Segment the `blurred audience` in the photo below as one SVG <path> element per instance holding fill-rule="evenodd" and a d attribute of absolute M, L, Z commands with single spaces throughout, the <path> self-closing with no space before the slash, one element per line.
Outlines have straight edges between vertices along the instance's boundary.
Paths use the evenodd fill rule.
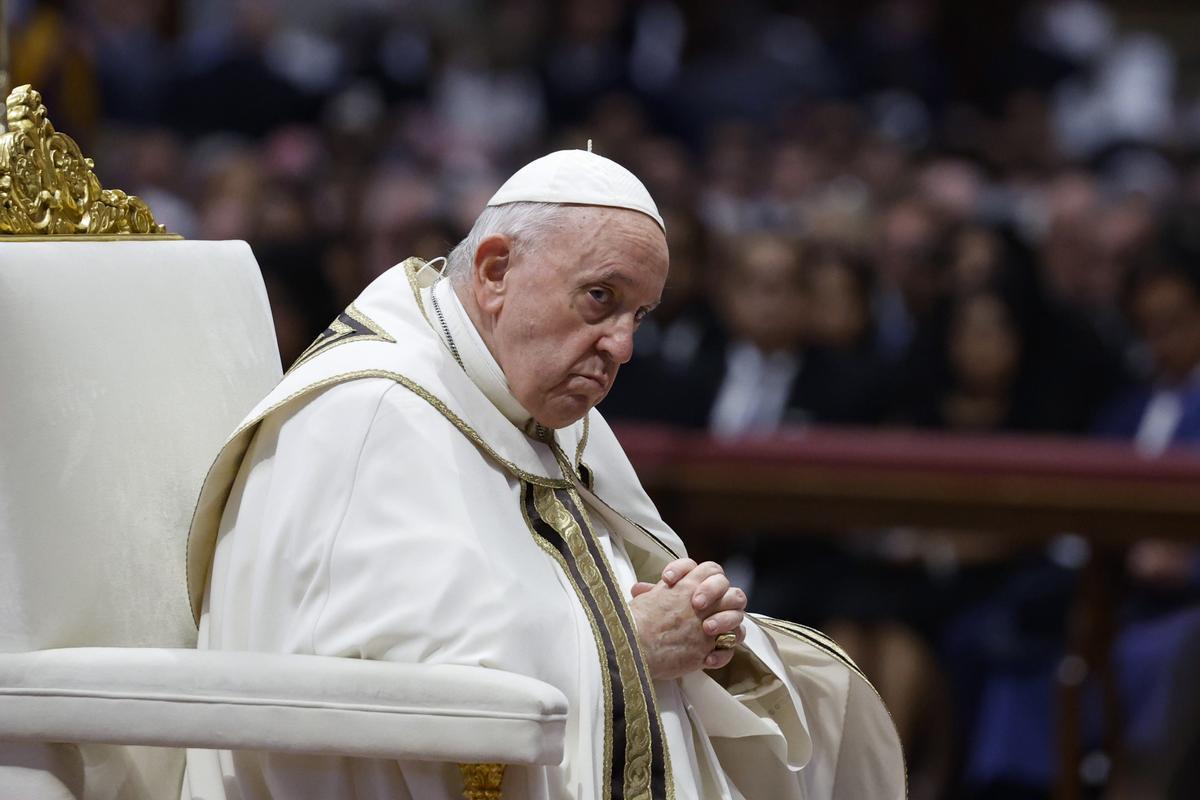
<path fill-rule="evenodd" d="M 1128 1 L 1034 0 L 982 5 L 903 0 L 689 3 L 678 0 L 523 0 L 386 3 L 261 0 L 21 0 L 13 4 L 13 78 L 41 89 L 56 125 L 78 138 L 105 184 L 142 194 L 169 228 L 193 238 L 246 238 L 263 268 L 285 367 L 366 284 L 403 257 L 445 255 L 504 176 L 537 154 L 588 143 L 642 175 L 665 217 L 673 266 L 661 307 L 638 330 L 634 356 L 601 409 L 611 418 L 687 426 L 723 437 L 758 436 L 813 424 L 899 425 L 951 432 L 1092 434 L 1130 438 L 1148 454 L 1200 444 L 1200 216 L 1200 109 L 1186 41 L 1172 28 L 1185 10 L 1141 15 L 1159 29 L 1135 30 L 1119 24 Z M 744 540 L 757 606 L 831 626 L 883 690 L 911 749 L 914 797 L 1045 796 L 1050 756 L 1025 770 L 993 745 L 1050 736 L 1045 708 L 1006 728 L 1004 676 L 1043 679 L 1062 641 L 1061 612 L 1077 566 L 976 533 L 923 531 L 867 532 L 842 545 L 785 546 L 758 530 Z M 1148 710 L 1187 674 L 1180 659 L 1197 648 L 1187 615 L 1196 609 L 1196 552 L 1156 540 L 1150 530 L 1128 558 L 1130 579 L 1145 586 L 1116 653 L 1120 663 L 1154 663 L 1126 700 Z M 1200 734 L 1162 715 L 1129 717 L 1139 771 L 1112 779 L 1114 790 L 1151 772 L 1161 779 L 1138 798 L 1184 783 Z M 1180 731 L 1177 745 L 1148 756 L 1170 724 Z"/>

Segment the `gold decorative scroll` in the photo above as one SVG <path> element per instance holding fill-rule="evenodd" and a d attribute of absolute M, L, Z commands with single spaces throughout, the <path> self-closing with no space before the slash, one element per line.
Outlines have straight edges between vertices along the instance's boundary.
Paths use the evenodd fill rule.
<path fill-rule="evenodd" d="M 464 781 L 464 795 L 467 800 L 501 800 L 501 785 L 506 766 L 503 764 L 486 763 L 482 764 L 459 764 Z"/>
<path fill-rule="evenodd" d="M 163 225 L 156 223 L 147 204 L 138 198 L 116 189 L 104 189 L 93 172 L 94 161 L 84 157 L 75 141 L 67 135 L 56 131 L 50 122 L 40 94 L 28 84 L 14 88 L 6 102 L 7 129 L 0 137 L 0 235 L 155 235 L 167 233 Z"/>

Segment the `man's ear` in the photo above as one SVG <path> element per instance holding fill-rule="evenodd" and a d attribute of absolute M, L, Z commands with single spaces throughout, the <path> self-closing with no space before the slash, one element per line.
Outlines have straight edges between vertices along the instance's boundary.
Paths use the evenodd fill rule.
<path fill-rule="evenodd" d="M 511 266 L 511 252 L 512 242 L 506 235 L 494 234 L 483 239 L 476 250 L 473 271 L 472 287 L 478 308 L 485 314 L 495 314 L 499 312 L 504 302 L 507 286 L 507 280 Z"/>

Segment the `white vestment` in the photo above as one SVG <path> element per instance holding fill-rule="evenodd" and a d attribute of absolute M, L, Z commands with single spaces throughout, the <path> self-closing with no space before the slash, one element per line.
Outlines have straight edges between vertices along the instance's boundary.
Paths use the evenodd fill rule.
<path fill-rule="evenodd" d="M 873 688 L 834 644 L 814 631 L 767 618 L 746 618 L 747 639 L 718 681 L 701 671 L 675 681 L 651 681 L 640 655 L 627 602 L 635 580 L 657 581 L 663 566 L 686 550 L 660 518 L 607 424 L 595 410 L 571 427 L 552 432 L 519 426 L 524 414 L 446 283 L 433 268 L 411 259 L 379 277 L 315 343 L 231 437 L 205 481 L 189 543 L 189 590 L 200 617 L 200 647 L 491 667 L 529 675 L 560 688 L 569 702 L 564 761 L 555 767 L 510 767 L 504 776 L 505 797 L 543 799 L 673 798 L 897 800 L 905 795 L 904 767 L 894 727 Z M 463 796 L 457 765 L 192 750 L 183 797 L 200 800 L 336 798 L 446 800 Z"/>

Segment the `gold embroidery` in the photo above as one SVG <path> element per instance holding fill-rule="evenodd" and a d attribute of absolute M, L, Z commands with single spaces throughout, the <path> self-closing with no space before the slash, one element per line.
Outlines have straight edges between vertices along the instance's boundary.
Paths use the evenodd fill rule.
<path fill-rule="evenodd" d="M 590 421 L 590 411 L 583 419 L 583 431 L 576 449 L 575 458 L 575 468 L 577 472 L 582 464 L 583 455 L 588 441 Z"/>
<path fill-rule="evenodd" d="M 596 549 L 600 559 L 593 558 L 584 536 L 595 540 L 583 503 L 573 489 L 569 491 L 589 530 L 584 531 L 553 490 L 543 487 L 533 487 L 534 503 L 539 515 L 563 537 L 585 583 L 584 588 L 596 604 L 614 644 L 619 679 L 624 690 L 626 730 L 624 772 L 624 797 L 630 800 L 651 800 L 651 769 L 652 765 L 651 724 L 660 729 L 668 799 L 674 796 L 667 745 L 657 715 L 657 702 L 651 680 L 645 681 L 650 695 L 643 691 L 638 661 L 639 656 L 624 627 L 616 603 L 623 604 L 626 618 L 632 620 L 632 615 L 622 596 L 613 597 L 607 585 L 617 586 L 616 578 L 602 551 Z M 648 674 L 644 661 L 640 670 Z"/>
<path fill-rule="evenodd" d="M 639 530 L 662 549 L 664 553 L 674 559 L 681 557 L 655 535 L 645 528 L 631 520 L 594 493 L 594 487 L 585 483 L 582 475 L 579 475 L 580 484 L 586 488 L 591 499 L 602 505 L 609 511 L 630 526 Z M 572 469 L 564 451 L 554 442 L 550 445 L 557 461 L 565 476 L 572 474 Z"/>
<path fill-rule="evenodd" d="M 424 306 L 421 295 L 421 287 L 417 285 L 416 276 L 417 272 L 427 263 L 417 257 L 411 257 L 402 262 L 401 267 L 404 271 L 414 296 L 416 305 L 426 322 L 430 322 L 428 314 Z"/>
<path fill-rule="evenodd" d="M 558 563 L 559 567 L 567 577 L 579 597 L 581 605 L 589 622 L 597 652 L 602 659 L 606 649 L 599 627 L 599 623 L 593 613 L 590 605 L 583 596 L 583 589 L 572 578 L 571 571 L 563 555 L 552 544 L 536 533 L 533 523 L 529 516 L 524 502 L 521 502 L 521 513 L 532 536 L 539 547 Z M 613 738 L 613 701 L 611 687 L 608 681 L 602 681 L 604 712 L 604 747 L 602 769 L 604 784 L 601 798 L 611 798 L 611 777 Z"/>
<path fill-rule="evenodd" d="M 299 389 L 261 412 L 238 428 L 228 439 L 206 474 L 202 487 L 206 486 L 226 447 L 258 425 L 270 414 L 291 402 L 308 393 L 353 380 L 373 377 L 389 379 L 399 383 L 430 404 L 481 450 L 513 475 L 531 484 L 555 488 L 566 488 L 571 485 L 568 480 L 550 478 L 525 471 L 503 457 L 486 443 L 478 433 L 452 411 L 437 397 L 412 380 L 398 373 L 382 370 L 360 370 L 330 377 Z M 203 487 L 193 510 L 192 520 L 185 552 L 186 563 L 190 564 L 193 547 L 193 531 L 204 496 Z M 199 605 L 194 596 L 190 570 L 186 572 L 189 597 L 193 598 L 193 618 L 198 626 L 200 612 Z M 232 488 L 232 481 L 225 489 L 225 496 L 220 503 L 223 507 Z M 248 442 L 244 442 L 242 449 L 243 456 L 248 447 Z"/>
<path fill-rule="evenodd" d="M 899 742 L 900 738 L 891 713 L 878 691 L 864 673 L 834 640 L 818 630 L 786 620 L 782 620 L 756 613 L 749 615 L 756 621 L 770 629 L 801 640 L 832 656 L 847 667 L 852 673 L 860 678 L 874 693 L 887 714 Z M 907 761 L 904 762 L 905 797 L 908 797 L 908 778 Z"/>
<path fill-rule="evenodd" d="M 842 648 L 832 639 L 818 630 L 789 621 L 774 618 L 760 614 L 753 614 L 754 619 L 767 626 L 801 639 L 805 640 L 834 657 L 869 683 L 869 680 L 865 674 Z"/>
<path fill-rule="evenodd" d="M 318 355 L 342 344 L 365 341 L 380 341 L 393 344 L 396 340 L 380 326 L 351 304 L 313 342 L 297 359 L 287 371 L 290 372 Z"/>

